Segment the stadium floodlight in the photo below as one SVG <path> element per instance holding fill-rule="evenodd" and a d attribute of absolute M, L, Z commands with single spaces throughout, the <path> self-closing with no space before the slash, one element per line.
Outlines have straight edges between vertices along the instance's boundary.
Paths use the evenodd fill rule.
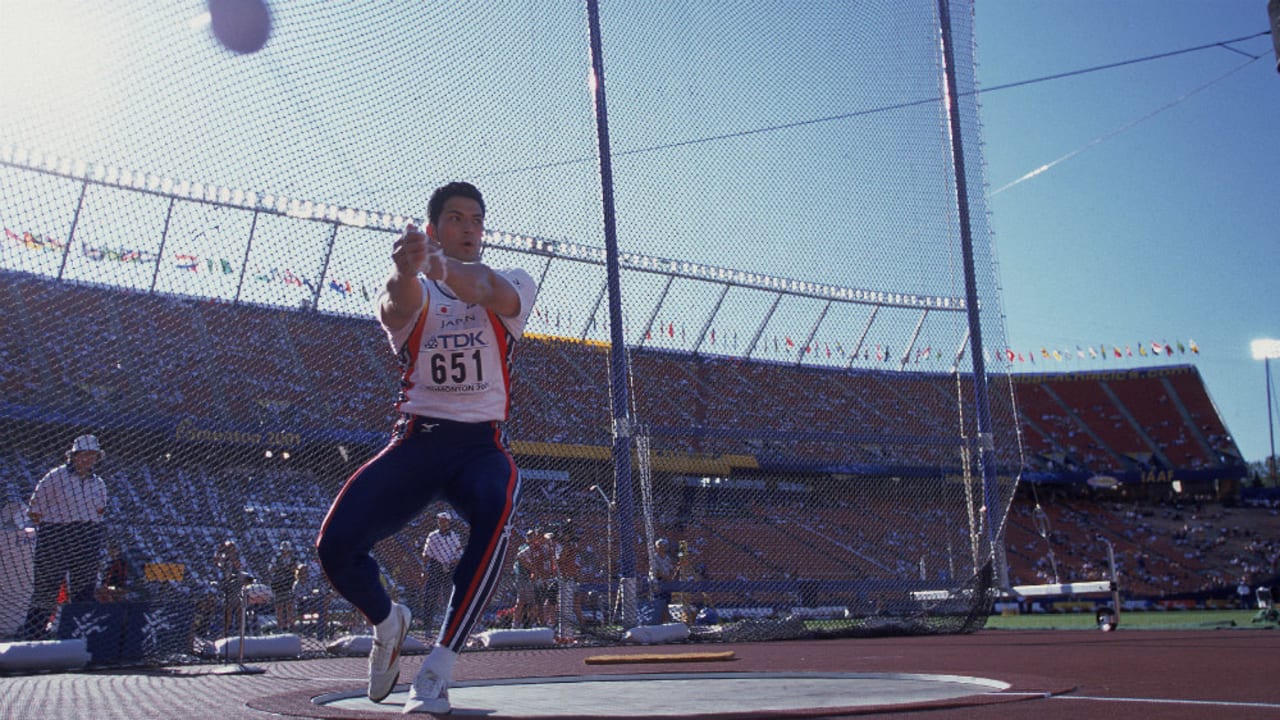
<path fill-rule="evenodd" d="M 1276 339 L 1256 339 L 1251 342 L 1251 350 L 1253 359 L 1258 360 L 1280 359 L 1280 340 Z"/>
<path fill-rule="evenodd" d="M 1268 427 L 1270 442 L 1270 451 L 1266 463 L 1272 487 L 1276 485 L 1277 474 L 1273 415 L 1272 414 L 1272 403 L 1270 361 L 1274 359 L 1280 359 L 1280 340 L 1262 338 L 1251 341 L 1251 348 L 1253 359 L 1263 361 L 1265 370 L 1266 396 Z"/>

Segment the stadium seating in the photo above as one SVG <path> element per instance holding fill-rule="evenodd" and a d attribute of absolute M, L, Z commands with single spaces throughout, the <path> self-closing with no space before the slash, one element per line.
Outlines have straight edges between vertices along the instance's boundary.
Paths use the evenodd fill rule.
<path fill-rule="evenodd" d="M 3 301 L 15 310 L 0 320 L 0 359 L 7 363 L 2 385 L 9 412 L 89 413 L 167 429 L 185 419 L 203 427 L 295 428 L 299 433 L 343 432 L 376 445 L 391 426 L 398 370 L 390 347 L 374 320 L 95 288 L 6 272 Z M 959 447 L 936 439 L 976 435 L 972 411 L 959 412 L 956 396 L 971 410 L 972 383 L 945 373 L 839 370 L 641 349 L 629 353 L 636 413 L 658 454 L 752 457 L 779 468 L 887 474 L 885 469 L 961 467 Z M 1204 469 L 1239 462 L 1239 454 L 1193 367 L 1175 366 L 1156 373 L 1092 377 L 1087 373 L 1020 378 L 1014 385 L 1027 464 L 1040 471 L 1107 473 L 1147 467 L 1162 454 L 1173 468 Z M 138 519 L 115 530 L 133 552 L 151 562 L 182 561 L 196 586 L 213 579 L 213 548 L 230 534 L 243 545 L 248 567 L 265 570 L 269 549 L 285 538 L 307 548 L 334 491 L 310 471 L 232 465 L 216 469 L 126 456 L 111 464 L 111 516 Z M 884 495 L 832 507 L 705 507 L 710 522 L 663 531 L 691 541 L 710 579 L 725 580 L 728 567 L 755 579 L 908 576 L 936 579 L 966 553 L 968 531 L 952 518 L 922 518 Z M 606 347 L 570 339 L 531 335 L 516 350 L 522 376 L 509 429 L 513 440 L 586 449 L 608 447 L 612 430 Z M 1099 532 L 1115 544 L 1119 561 L 1136 589 L 1155 594 L 1229 581 L 1191 528 L 1183 532 L 1063 503 L 1047 505 L 1061 580 L 1086 579 L 1100 571 Z M 1044 579 L 1044 547 L 1023 500 L 1018 501 L 1007 522 L 1011 569 L 1025 581 Z M 519 526 L 549 525 L 571 513 L 599 536 L 604 513 L 581 511 L 581 500 L 530 497 L 520 511 Z M 25 499 L 54 457 L 32 457 L 17 448 L 0 454 L 5 496 Z M 424 526 L 415 525 L 380 551 L 407 576 L 414 576 Z M 910 528 L 922 522 L 943 523 L 953 538 L 953 557 L 925 548 Z M 35 312 L 66 333 L 40 337 L 24 318 Z M 1017 460 L 1016 436 L 1000 437 L 997 456 L 1006 465 Z M 599 547 L 587 554 L 586 577 L 603 578 Z M 868 531 L 860 520 L 868 513 L 891 519 Z M 659 507 L 676 507 L 690 496 L 661 497 Z M 568 367 L 574 381 L 558 379 Z"/>

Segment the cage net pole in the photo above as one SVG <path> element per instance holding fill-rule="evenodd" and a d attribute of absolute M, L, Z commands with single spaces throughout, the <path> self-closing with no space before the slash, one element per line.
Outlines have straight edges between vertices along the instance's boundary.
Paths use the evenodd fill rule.
<path fill-rule="evenodd" d="M 981 519 L 985 526 L 989 553 L 994 554 L 998 541 L 991 515 L 998 503 L 998 489 L 994 456 L 994 438 L 989 403 L 976 275 L 965 160 L 956 76 L 949 0 L 938 0 L 941 45 L 945 78 L 945 104 L 948 112 L 952 160 L 955 178 L 956 208 L 959 219 L 966 306 L 972 354 L 978 458 L 978 464 L 983 480 L 983 503 Z"/>
<path fill-rule="evenodd" d="M 636 616 L 636 565 L 635 561 L 633 491 L 631 473 L 632 429 L 626 382 L 628 375 L 622 309 L 619 260 L 613 187 L 613 177 L 605 89 L 604 70 L 598 1 L 588 0 L 586 4 L 590 39 L 591 75 L 599 156 L 610 322 L 609 374 L 613 440 L 612 455 L 616 484 L 619 549 L 619 592 L 621 598 L 623 624 L 634 624 Z"/>

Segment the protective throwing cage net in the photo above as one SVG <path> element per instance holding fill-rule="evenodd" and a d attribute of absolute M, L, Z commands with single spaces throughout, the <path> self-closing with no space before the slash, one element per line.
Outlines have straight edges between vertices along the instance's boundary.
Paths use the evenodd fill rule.
<path fill-rule="evenodd" d="M 967 631 L 981 626 L 1001 570 L 1003 525 L 1020 461 L 1008 377 L 975 372 L 954 147 L 962 141 L 980 326 L 985 347 L 1005 347 L 995 266 L 985 214 L 969 3 L 949 5 L 956 93 L 949 102 L 938 1 L 601 3 L 599 18 L 613 184 L 603 185 L 587 8 L 580 2 L 272 2 L 265 46 L 239 54 L 218 43 L 204 2 L 0 0 L 0 309 L 0 497 L 4 505 L 0 575 L 0 638 L 89 637 L 95 663 L 225 660 L 226 638 L 247 635 L 297 635 L 306 655 L 369 627 L 318 571 L 313 543 L 322 517 L 345 480 L 388 441 L 400 372 L 371 307 L 389 272 L 391 244 L 407 222 L 422 222 L 430 190 L 453 179 L 474 182 L 487 196 L 485 264 L 526 269 L 541 287 L 515 356 L 515 387 L 508 433 L 524 482 L 505 579 L 476 630 L 547 625 L 563 643 L 609 643 L 637 625 L 686 621 L 694 639 L 756 639 L 820 634 Z M 420 555 L 441 504 L 377 548 L 387 587 L 416 610 L 415 636 L 434 638 L 443 589 Z M 65 463 L 83 434 L 100 441 L 104 496 L 67 510 L 39 500 L 40 530 L 26 512 L 40 480 Z M 605 216 L 615 217 L 620 305 L 611 313 Z M 519 604 L 511 567 L 537 556 L 535 599 Z M 617 317 L 626 351 L 611 351 Z M 950 102 L 958 103 L 959 136 L 949 123 Z"/>

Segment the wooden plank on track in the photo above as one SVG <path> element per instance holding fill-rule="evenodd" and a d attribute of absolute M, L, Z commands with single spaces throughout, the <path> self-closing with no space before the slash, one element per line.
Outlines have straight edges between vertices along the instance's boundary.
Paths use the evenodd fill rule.
<path fill-rule="evenodd" d="M 696 662 L 728 661 L 736 659 L 734 650 L 720 652 L 688 652 L 666 653 L 639 653 L 589 656 L 583 661 L 587 664 L 618 664 L 643 663 Z"/>

